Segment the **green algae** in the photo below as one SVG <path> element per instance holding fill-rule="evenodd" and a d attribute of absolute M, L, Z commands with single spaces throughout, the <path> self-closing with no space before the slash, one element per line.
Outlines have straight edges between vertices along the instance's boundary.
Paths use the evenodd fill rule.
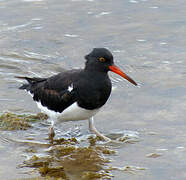
<path fill-rule="evenodd" d="M 110 166 L 108 170 L 116 170 L 126 172 L 132 174 L 136 174 L 139 172 L 137 171 L 142 171 L 148 169 L 144 167 L 133 166 L 129 165 L 126 166 L 122 167 L 114 167 Z"/>
<path fill-rule="evenodd" d="M 112 176 L 113 175 L 111 175 L 108 173 L 103 172 L 105 171 L 101 172 L 101 171 L 98 173 L 89 171 L 87 172 L 83 172 L 82 176 L 82 180 L 88 180 L 103 179 L 104 177 L 104 180 L 110 180 Z"/>
<path fill-rule="evenodd" d="M 64 167 L 62 166 L 54 167 L 50 167 L 46 166 L 44 167 L 40 167 L 39 170 L 40 174 L 43 176 L 47 175 L 49 177 L 59 178 L 59 177 L 65 180 L 69 180 L 69 179 L 66 174 L 64 170 Z"/>
<path fill-rule="evenodd" d="M 54 139 L 53 145 L 61 145 L 64 144 L 62 145 L 66 144 L 70 144 L 74 145 L 74 144 L 78 143 L 77 139 L 74 137 L 66 139 L 64 138 Z"/>
<path fill-rule="evenodd" d="M 41 157 L 39 157 L 35 155 L 33 155 L 29 160 L 24 162 L 24 166 L 22 167 L 43 167 L 48 166 L 51 161 L 52 161 L 51 158 L 47 157 L 49 158 Z"/>
<path fill-rule="evenodd" d="M 29 160 L 25 161 L 22 167 L 32 167 L 40 173 L 41 177 L 54 178 L 61 178 L 65 180 L 73 179 L 90 180 L 103 179 L 108 180 L 106 179 L 111 179 L 112 175 L 107 166 L 110 162 L 108 156 L 115 153 L 115 151 L 109 149 L 108 147 L 96 145 L 95 146 L 89 145 L 90 146 L 81 147 L 76 138 L 70 138 L 66 140 L 65 139 L 55 140 L 56 145 L 54 145 L 48 148 L 48 155 L 40 157 L 34 154 Z"/>
<path fill-rule="evenodd" d="M 43 114 L 44 113 L 39 113 L 35 115 L 27 115 L 25 114 L 21 115 L 8 112 L 9 113 L 3 113 L 0 117 L 0 129 L 3 130 L 26 130 L 31 127 L 32 127 L 31 123 L 41 120 L 46 120 L 48 118 L 47 115 Z"/>
<path fill-rule="evenodd" d="M 98 139 L 97 140 L 97 135 L 95 138 L 92 136 L 88 137 L 88 138 L 90 145 L 91 146 L 95 146 Z"/>

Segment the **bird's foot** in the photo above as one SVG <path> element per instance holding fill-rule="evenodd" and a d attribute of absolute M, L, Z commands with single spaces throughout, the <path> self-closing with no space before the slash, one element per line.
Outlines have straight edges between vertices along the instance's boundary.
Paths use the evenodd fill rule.
<path fill-rule="evenodd" d="M 107 142 L 111 142 L 112 140 L 109 138 L 105 136 L 98 131 L 94 125 L 94 119 L 92 116 L 89 120 L 89 128 L 90 132 L 94 133 L 95 135 L 96 133 L 96 136 L 103 140 Z"/>
<path fill-rule="evenodd" d="M 107 137 L 102 134 L 96 134 L 96 136 L 102 140 L 103 140 L 107 143 L 113 142 L 111 141 L 113 140 Z"/>
<path fill-rule="evenodd" d="M 49 135 L 48 133 L 50 142 L 52 145 L 54 140 L 55 134 L 55 132 L 53 127 L 52 125 L 49 129 Z"/>
<path fill-rule="evenodd" d="M 114 140 L 108 137 L 107 137 L 101 133 L 94 127 L 89 129 L 91 130 L 90 131 L 95 134 L 96 134 L 97 137 L 104 141 L 103 144 L 106 144 L 108 143 L 111 144 L 109 143 L 113 144 L 111 143 L 116 144 L 122 144 L 124 143 L 118 140 Z"/>
<path fill-rule="evenodd" d="M 106 141 L 107 142 L 111 142 L 112 140 L 101 133 L 94 127 L 91 127 L 90 130 L 92 133 L 96 134 L 96 136 L 102 140 Z"/>

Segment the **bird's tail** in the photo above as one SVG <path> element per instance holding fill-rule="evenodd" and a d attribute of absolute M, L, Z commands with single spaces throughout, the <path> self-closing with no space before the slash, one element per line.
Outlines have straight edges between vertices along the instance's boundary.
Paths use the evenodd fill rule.
<path fill-rule="evenodd" d="M 21 89 L 27 89 L 28 90 L 31 84 L 32 86 L 33 84 L 41 82 L 47 80 L 44 78 L 34 78 L 19 76 L 15 76 L 15 78 L 27 80 L 28 82 L 28 84 L 24 84 L 20 87 L 18 88 Z"/>
<path fill-rule="evenodd" d="M 23 84 L 23 85 L 18 88 L 20 89 L 28 89 L 30 85 L 30 83 L 30 81 L 31 83 L 30 78 L 27 77 L 15 76 L 15 78 L 27 80 L 29 83 L 29 84 Z"/>
<path fill-rule="evenodd" d="M 32 79 L 35 79 L 33 78 L 26 77 L 20 76 L 15 76 L 15 78 L 27 80 L 29 83 L 32 83 Z"/>

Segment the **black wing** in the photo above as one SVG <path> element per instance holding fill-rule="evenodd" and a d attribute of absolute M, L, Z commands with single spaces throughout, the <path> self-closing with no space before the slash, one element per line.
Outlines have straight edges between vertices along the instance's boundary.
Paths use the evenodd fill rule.
<path fill-rule="evenodd" d="M 38 102 L 41 102 L 42 105 L 47 107 L 48 109 L 53 110 L 56 112 L 61 112 L 75 102 L 77 98 L 76 97 L 76 87 L 72 87 L 72 90 L 69 90 L 69 88 L 73 83 L 76 79 L 80 71 L 76 70 L 74 71 L 67 71 L 51 77 L 49 78 L 34 78 L 22 77 L 18 77 L 16 78 L 26 79 L 28 82 L 28 84 L 24 84 L 19 88 L 21 89 L 25 89 L 30 92 L 33 96 L 33 99 Z"/>

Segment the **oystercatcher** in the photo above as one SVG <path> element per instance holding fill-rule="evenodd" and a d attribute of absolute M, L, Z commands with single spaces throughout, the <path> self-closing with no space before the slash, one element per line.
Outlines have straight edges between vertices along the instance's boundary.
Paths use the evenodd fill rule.
<path fill-rule="evenodd" d="M 94 121 L 93 117 L 107 101 L 110 95 L 112 86 L 108 75 L 108 71 L 111 71 L 123 77 L 136 86 L 138 84 L 123 72 L 114 64 L 113 60 L 113 56 L 110 51 L 104 48 L 94 48 L 89 54 L 85 56 L 86 61 L 84 69 L 74 69 L 65 71 L 53 76 L 46 78 L 41 78 L 33 77 L 35 78 L 25 77 L 17 77 L 28 81 L 28 84 L 24 84 L 18 89 L 23 89 L 30 93 L 39 108 L 50 117 L 52 121 L 52 125 L 50 129 L 49 137 L 52 142 L 55 135 L 53 127 L 55 121 L 67 121 L 82 120 L 89 119 L 89 130 L 106 141 L 110 139 L 102 134 L 96 129 L 94 125 Z"/>

